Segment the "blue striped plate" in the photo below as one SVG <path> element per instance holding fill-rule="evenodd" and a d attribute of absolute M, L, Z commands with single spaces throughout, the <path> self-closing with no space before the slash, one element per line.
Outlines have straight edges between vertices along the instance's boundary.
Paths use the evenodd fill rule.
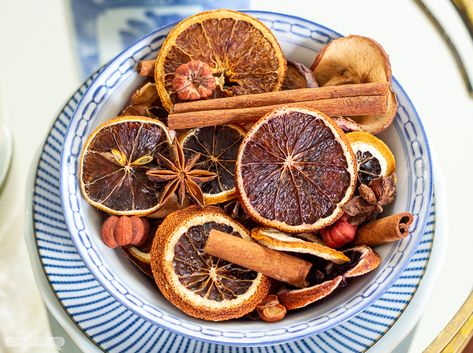
<path fill-rule="evenodd" d="M 381 339 L 399 318 L 416 292 L 428 264 L 431 253 L 435 231 L 435 205 L 433 201 L 426 228 L 415 254 L 401 275 L 385 294 L 360 313 L 347 321 L 327 331 L 293 342 L 275 346 L 257 347 L 229 347 L 190 339 L 163 329 L 139 317 L 113 298 L 93 276 L 83 262 L 76 249 L 67 230 L 62 212 L 60 197 L 58 191 L 60 157 L 66 131 L 78 102 L 93 79 L 92 77 L 71 97 L 55 121 L 46 140 L 39 158 L 33 189 L 33 228 L 39 258 L 52 290 L 64 309 L 82 332 L 101 349 L 108 352 L 131 352 L 230 353 L 352 352 L 364 352 Z"/>
<path fill-rule="evenodd" d="M 416 216 L 411 237 L 392 245 L 379 248 L 384 261 L 378 271 L 356 281 L 322 305 L 295 313 L 281 323 L 270 325 L 259 323 L 208 323 L 186 317 L 164 301 L 160 306 L 158 296 L 150 283 L 133 273 L 127 278 L 140 283 L 133 290 L 122 276 L 131 269 L 115 251 L 102 252 L 90 224 L 96 214 L 81 200 L 77 185 L 77 159 L 85 136 L 102 120 L 112 117 L 119 109 L 123 100 L 138 84 L 134 68 L 136 61 L 154 56 L 170 26 L 148 35 L 117 56 L 105 69 L 87 81 L 68 103 L 54 124 L 41 155 L 35 184 L 34 203 L 34 226 L 40 257 L 54 292 L 79 327 L 101 347 L 113 351 L 146 351 L 149 344 L 152 351 L 198 344 L 198 351 L 223 348 L 210 342 L 238 345 L 275 344 L 303 337 L 312 336 L 274 349 L 316 349 L 322 351 L 361 350 L 376 342 L 395 321 L 412 296 L 420 281 L 430 253 L 433 230 L 433 211 L 429 213 L 432 200 L 431 164 L 427 141 L 420 121 L 411 102 L 398 83 L 393 83 L 399 102 L 398 116 L 392 128 L 383 136 L 393 148 L 398 161 L 400 188 L 396 209 L 409 210 Z M 322 46 L 338 34 L 324 27 L 302 19 L 284 15 L 264 12 L 250 12 L 267 24 L 277 36 L 287 55 L 297 51 L 297 58 L 307 63 Z M 162 329 L 158 326 L 207 342 L 199 343 Z M 151 344 L 153 339 L 165 345 Z"/>

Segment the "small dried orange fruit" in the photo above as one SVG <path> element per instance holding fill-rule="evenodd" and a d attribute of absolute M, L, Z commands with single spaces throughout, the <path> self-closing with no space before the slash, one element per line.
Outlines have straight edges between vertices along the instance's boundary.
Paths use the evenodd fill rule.
<path fill-rule="evenodd" d="M 80 161 L 79 182 L 83 196 L 90 204 L 101 210 L 111 214 L 122 215 L 145 215 L 155 211 L 160 207 L 160 186 L 149 180 L 145 174 L 148 169 L 157 168 L 157 157 L 159 153 L 168 155 L 171 140 L 168 130 L 164 124 L 155 119 L 137 116 L 125 116 L 108 121 L 94 130 L 87 140 L 82 151 Z"/>
<path fill-rule="evenodd" d="M 234 183 L 235 169 L 236 160 L 238 153 L 239 147 L 246 133 L 244 129 L 237 125 L 230 124 L 224 125 L 192 129 L 179 138 L 183 147 L 186 159 L 192 158 L 195 154 L 199 153 L 200 157 L 196 164 L 196 168 L 209 171 L 214 173 L 218 176 L 211 181 L 205 182 L 200 185 L 204 195 L 205 202 L 208 204 L 215 204 L 231 200 L 237 196 Z"/>
<path fill-rule="evenodd" d="M 333 249 L 320 243 L 315 243 L 303 240 L 271 228 L 254 228 L 251 232 L 251 237 L 260 244 L 274 250 L 282 251 L 286 251 L 313 255 L 335 263 L 340 264 L 348 262 L 350 259 L 341 252 Z"/>
<path fill-rule="evenodd" d="M 394 155 L 389 148 L 383 141 L 369 133 L 358 131 L 349 133 L 346 136 L 356 156 L 358 165 L 358 178 L 360 183 L 368 185 L 371 180 L 384 176 L 388 176 L 396 171 L 396 163 Z"/>
<path fill-rule="evenodd" d="M 177 211 L 167 216 L 156 232 L 151 251 L 151 266 L 156 283 L 164 296 L 173 304 L 188 315 L 198 318 L 213 321 L 221 321 L 241 317 L 254 310 L 257 306 L 268 293 L 270 285 L 269 279 L 261 274 L 207 254 L 203 252 L 210 230 L 215 229 L 244 238 L 250 239 L 248 231 L 227 215 L 219 208 L 211 206 L 200 208 L 195 206 L 186 209 Z"/>
<path fill-rule="evenodd" d="M 236 184 L 243 206 L 251 218 L 267 227 L 275 228 L 288 233 L 312 232 L 334 223 L 343 213 L 342 208 L 350 199 L 354 192 L 356 184 L 356 159 L 343 131 L 326 115 L 318 111 L 292 107 L 287 107 L 274 110 L 262 118 L 250 129 L 241 145 L 237 161 L 236 176 Z"/>
<path fill-rule="evenodd" d="M 284 81 L 286 70 L 286 62 L 282 51 L 275 37 L 264 24 L 252 16 L 231 10 L 214 10 L 197 14 L 178 23 L 168 35 L 158 54 L 155 66 L 155 78 L 156 86 L 164 107 L 170 112 L 175 103 L 187 100 L 211 98 L 280 90 Z"/>

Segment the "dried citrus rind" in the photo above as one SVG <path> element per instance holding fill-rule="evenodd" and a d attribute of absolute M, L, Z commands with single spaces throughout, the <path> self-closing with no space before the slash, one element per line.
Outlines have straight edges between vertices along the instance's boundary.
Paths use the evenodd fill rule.
<path fill-rule="evenodd" d="M 155 280 L 162 293 L 171 303 L 190 316 L 212 321 L 221 321 L 240 317 L 254 310 L 261 301 L 268 293 L 270 284 L 269 279 L 261 274 L 207 254 L 203 250 L 210 230 L 215 229 L 244 238 L 250 239 L 248 231 L 218 208 L 210 206 L 204 208 L 192 207 L 171 213 L 158 228 L 151 250 L 151 266 Z"/>
<path fill-rule="evenodd" d="M 275 37 L 265 25 L 254 17 L 239 12 L 228 10 L 214 10 L 200 13 L 187 18 L 176 25 L 168 35 L 158 54 L 155 66 L 155 80 L 158 93 L 165 108 L 170 111 L 175 103 L 180 101 L 173 87 L 173 82 L 176 70 L 181 65 L 197 60 L 209 65 L 216 80 L 217 88 L 214 92 L 212 97 L 222 97 L 234 95 L 258 93 L 279 90 L 282 86 L 286 71 L 286 62 L 281 49 Z"/>
<path fill-rule="evenodd" d="M 318 111 L 293 107 L 282 107 L 274 110 L 263 117 L 250 129 L 240 147 L 236 171 L 236 184 L 242 204 L 249 216 L 262 225 L 290 233 L 314 232 L 335 222 L 343 213 L 342 208 L 349 200 L 354 192 L 356 184 L 356 159 L 343 131 L 326 115 Z"/>
<path fill-rule="evenodd" d="M 168 154 L 171 138 L 166 126 L 158 120 L 139 116 L 125 116 L 108 121 L 95 129 L 84 144 L 80 159 L 79 182 L 82 193 L 87 202 L 99 209 L 108 213 L 118 215 L 146 215 L 155 211 L 161 206 L 159 202 L 161 188 L 147 178 L 146 171 L 157 167 L 157 154 Z"/>
<path fill-rule="evenodd" d="M 206 204 L 218 204 L 235 198 L 237 195 L 234 182 L 235 174 L 235 166 L 238 153 L 239 147 L 246 133 L 245 129 L 238 125 L 232 124 L 226 124 L 224 125 L 192 129 L 180 136 L 180 141 L 183 148 L 186 159 L 192 158 L 195 154 L 199 153 L 200 157 L 194 167 L 205 170 L 215 173 L 217 176 L 213 180 L 200 184 L 204 196 Z"/>
<path fill-rule="evenodd" d="M 313 255 L 338 264 L 346 263 L 351 260 L 342 252 L 335 250 L 319 243 L 315 243 L 296 238 L 290 235 L 271 228 L 254 228 L 251 232 L 251 237 L 259 243 L 273 250 L 294 252 Z"/>
<path fill-rule="evenodd" d="M 358 167 L 358 177 L 361 183 L 368 185 L 370 181 L 379 177 L 388 176 L 396 171 L 396 163 L 394 155 L 389 148 L 383 141 L 369 133 L 360 131 L 348 133 L 346 136 L 349 141 L 357 159 Z"/>

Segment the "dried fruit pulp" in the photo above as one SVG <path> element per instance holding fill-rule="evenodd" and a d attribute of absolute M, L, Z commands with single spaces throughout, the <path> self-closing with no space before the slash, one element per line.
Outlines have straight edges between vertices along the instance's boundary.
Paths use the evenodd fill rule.
<path fill-rule="evenodd" d="M 248 232 L 236 222 L 226 215 L 218 208 L 210 206 L 203 209 L 193 207 L 170 214 L 158 228 L 151 252 L 151 264 L 156 282 L 165 297 L 184 312 L 192 316 L 209 320 L 217 321 L 240 317 L 253 310 L 256 306 L 266 295 L 269 289 L 269 282 L 267 278 L 260 274 L 204 253 L 203 249 L 211 229 L 216 229 L 245 238 L 249 238 Z"/>
<path fill-rule="evenodd" d="M 244 129 L 236 125 L 223 125 L 194 129 L 190 130 L 181 137 L 181 143 L 184 149 L 186 159 L 191 159 L 196 153 L 200 153 L 200 157 L 196 164 L 196 168 L 206 170 L 214 173 L 218 176 L 210 181 L 201 184 L 201 188 L 204 194 L 205 201 L 209 204 L 214 204 L 223 202 L 234 198 L 236 194 L 234 183 L 235 167 L 239 147 L 246 133 Z"/>
<path fill-rule="evenodd" d="M 296 108 L 282 108 L 273 111 L 258 121 L 248 133 L 240 148 L 237 164 L 237 187 L 242 199 L 242 203 L 249 215 L 261 224 L 288 232 L 314 231 L 332 223 L 342 214 L 341 206 L 349 200 L 354 191 L 356 180 L 356 162 L 352 151 L 342 131 L 324 114 L 311 110 Z"/>
<path fill-rule="evenodd" d="M 387 176 L 396 171 L 396 164 L 394 156 L 387 145 L 381 140 L 367 132 L 353 132 L 346 135 L 348 140 L 349 140 L 357 159 L 358 167 L 358 178 L 360 183 L 368 185 L 370 181 L 381 176 Z"/>
<path fill-rule="evenodd" d="M 169 111 L 175 103 L 180 101 L 174 91 L 173 86 L 174 75 L 178 67 L 193 60 L 199 60 L 209 65 L 216 80 L 217 88 L 214 92 L 213 97 L 220 97 L 280 90 L 286 71 L 286 63 L 281 49 L 274 36 L 266 26 L 256 19 L 248 15 L 228 10 L 216 10 L 201 13 L 190 17 L 181 22 L 170 32 L 157 57 L 155 69 L 155 79 L 158 92 L 165 108 Z"/>
<path fill-rule="evenodd" d="M 167 129 L 163 124 L 156 120 L 143 117 L 128 116 L 111 120 L 100 126 L 92 133 L 86 142 L 83 149 L 80 162 L 80 183 L 82 192 L 87 201 L 96 207 L 109 213 L 123 215 L 142 215 L 147 214 L 159 208 L 159 198 L 160 190 L 159 186 L 149 180 L 145 174 L 148 169 L 157 167 L 156 157 L 158 153 L 167 154 L 169 149 L 170 139 Z"/>

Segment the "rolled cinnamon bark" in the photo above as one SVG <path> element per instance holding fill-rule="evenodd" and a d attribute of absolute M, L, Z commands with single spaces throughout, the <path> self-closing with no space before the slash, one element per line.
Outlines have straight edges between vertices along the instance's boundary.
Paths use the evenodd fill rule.
<path fill-rule="evenodd" d="M 140 76 L 145 77 L 153 77 L 154 73 L 154 70 L 155 60 L 147 60 L 143 61 L 139 61 L 137 65 L 137 70 Z"/>
<path fill-rule="evenodd" d="M 311 263 L 300 258 L 267 248 L 252 241 L 243 239 L 217 230 L 211 230 L 208 237 L 204 252 L 211 255 L 261 273 L 269 277 L 292 285 L 299 288 L 307 287 L 308 283 L 306 278 L 312 265 Z"/>
<path fill-rule="evenodd" d="M 359 244 L 366 245 L 371 247 L 380 245 L 399 240 L 405 238 L 409 233 L 409 227 L 413 221 L 413 215 L 408 212 L 403 212 L 398 214 L 393 215 L 370 222 L 360 227 L 355 238 L 355 244 Z"/>

